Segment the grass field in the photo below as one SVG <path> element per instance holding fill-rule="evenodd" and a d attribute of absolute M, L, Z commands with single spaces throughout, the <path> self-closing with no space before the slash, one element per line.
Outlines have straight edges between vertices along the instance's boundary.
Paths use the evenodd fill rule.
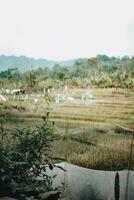
<path fill-rule="evenodd" d="M 128 165 L 129 154 L 132 136 L 131 132 L 124 131 L 121 127 L 125 127 L 132 130 L 134 126 L 134 90 L 121 89 L 117 92 L 113 89 L 94 89 L 90 90 L 93 95 L 93 99 L 88 102 L 81 102 L 81 95 L 85 93 L 88 90 L 75 88 L 67 90 L 66 95 L 75 98 L 75 103 L 67 100 L 58 104 L 55 103 L 54 99 L 56 94 L 62 91 L 53 91 L 50 96 L 51 102 L 50 100 L 49 106 L 41 94 L 36 95 L 25 100 L 18 97 L 14 99 L 9 95 L 9 101 L 0 104 L 0 120 L 3 121 L 5 131 L 10 132 L 15 128 L 20 128 L 28 126 L 33 128 L 42 122 L 42 118 L 49 110 L 50 114 L 50 120 L 55 122 L 54 128 L 55 132 L 60 135 L 60 139 L 54 142 L 52 152 L 53 156 L 60 157 L 62 159 L 81 166 L 98 169 L 113 170 L 126 169 Z M 132 162 L 132 169 L 134 169 L 134 162 Z"/>

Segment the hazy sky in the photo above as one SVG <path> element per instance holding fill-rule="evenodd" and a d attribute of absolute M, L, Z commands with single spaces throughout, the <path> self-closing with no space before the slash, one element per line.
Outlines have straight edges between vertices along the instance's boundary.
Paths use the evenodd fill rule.
<path fill-rule="evenodd" d="M 134 55 L 134 0 L 0 0 L 0 54 L 13 55 L 24 55 L 37 58 L 41 57 L 43 58 L 57 60 L 62 60 L 81 57 L 88 57 L 95 56 L 98 54 L 107 54 L 112 56 Z"/>

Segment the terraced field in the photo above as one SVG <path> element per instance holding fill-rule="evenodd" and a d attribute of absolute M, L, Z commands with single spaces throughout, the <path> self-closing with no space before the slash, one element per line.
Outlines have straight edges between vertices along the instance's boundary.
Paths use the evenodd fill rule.
<path fill-rule="evenodd" d="M 54 142 L 52 152 L 53 156 L 59 157 L 75 164 L 87 167 L 98 169 L 113 170 L 124 169 L 128 167 L 129 154 L 132 137 L 132 130 L 134 126 L 134 91 L 121 89 L 118 93 L 111 89 L 92 89 L 93 99 L 83 102 L 81 100 L 81 95 L 85 93 L 88 90 L 80 89 L 69 89 L 66 95 L 73 97 L 75 101 L 66 100 L 58 104 L 55 103 L 54 98 L 55 94 L 51 94 L 51 101 L 48 106 L 45 101 L 41 96 L 36 103 L 34 100 L 26 101 L 18 100 L 10 101 L 4 105 L 0 104 L 0 119 L 4 121 L 4 126 L 6 131 L 10 131 L 17 127 L 21 128 L 27 126 L 34 127 L 40 123 L 42 123 L 42 118 L 46 112 L 50 111 L 50 120 L 54 121 L 54 132 L 60 135 L 60 139 Z M 131 168 L 134 169 L 134 161 Z M 130 129 L 128 131 L 123 128 Z"/>

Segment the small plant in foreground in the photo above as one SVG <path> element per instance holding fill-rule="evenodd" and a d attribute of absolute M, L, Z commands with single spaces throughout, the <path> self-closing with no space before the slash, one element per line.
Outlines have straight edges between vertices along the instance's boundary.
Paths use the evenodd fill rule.
<path fill-rule="evenodd" d="M 52 160 L 50 153 L 51 144 L 54 139 L 53 128 L 52 124 L 48 120 L 48 115 L 44 120 L 44 124 L 40 126 L 33 130 L 27 128 L 20 130 L 20 129 L 13 132 L 10 144 L 6 142 L 6 141 L 2 136 L 0 142 L 0 196 L 7 196 L 16 197 L 19 199 L 25 199 L 31 196 L 35 197 L 35 199 L 38 199 L 39 194 L 46 191 L 52 190 L 52 178 L 46 174 L 46 165 L 48 165 L 50 169 L 53 169 L 53 165 L 51 164 Z M 3 129 L 1 129 L 2 134 L 3 136 Z"/>

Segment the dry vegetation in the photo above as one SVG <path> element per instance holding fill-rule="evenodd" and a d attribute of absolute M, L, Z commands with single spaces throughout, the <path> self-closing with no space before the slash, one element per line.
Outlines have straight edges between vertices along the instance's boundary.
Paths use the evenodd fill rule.
<path fill-rule="evenodd" d="M 48 106 L 43 96 L 35 94 L 35 96 L 31 97 L 24 101 L 24 98 L 13 99 L 10 95 L 8 102 L 0 104 L 0 118 L 4 125 L 5 131 L 9 131 L 17 127 L 23 127 L 28 126 L 33 127 L 42 122 L 42 118 L 48 110 L 50 113 L 50 120 L 55 122 L 54 128 L 55 132 L 59 134 L 59 140 L 54 142 L 53 147 L 52 154 L 65 160 L 78 165 L 98 169 L 112 170 L 125 169 L 128 167 L 128 162 L 129 152 L 132 134 L 127 132 L 117 126 L 121 126 L 132 129 L 134 125 L 134 91 L 129 89 L 121 89 L 117 92 L 113 89 L 106 89 L 92 89 L 91 91 L 94 97 L 91 103 L 80 103 L 80 101 L 76 103 L 72 103 L 68 101 L 58 104 L 54 103 L 54 97 L 56 93 L 61 92 L 57 90 L 51 93 L 51 101 Z M 73 89 L 69 88 L 67 92 L 68 95 L 74 97 L 75 99 L 80 100 L 81 96 L 88 89 Z M 134 161 L 132 164 L 132 169 L 134 169 Z M 39 99 L 36 103 L 35 99 Z"/>

